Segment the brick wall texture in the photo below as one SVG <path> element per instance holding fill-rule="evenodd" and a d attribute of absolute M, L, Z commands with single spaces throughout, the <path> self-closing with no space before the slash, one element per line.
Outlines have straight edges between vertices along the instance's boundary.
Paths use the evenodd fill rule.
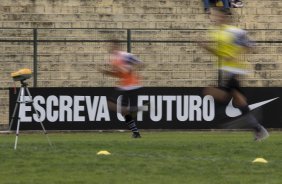
<path fill-rule="evenodd" d="M 209 16 L 203 12 L 203 4 L 201 0 L 1 0 L 0 9 L 0 82 L 2 90 L 0 90 L 0 124 L 8 124 L 8 93 L 6 88 L 14 86 L 10 73 L 24 67 L 33 68 L 33 42 L 22 42 L 22 40 L 33 40 L 33 28 L 37 28 L 38 39 L 46 42 L 38 42 L 38 87 L 87 87 L 110 86 L 115 85 L 115 79 L 100 74 L 96 69 L 104 65 L 109 59 L 109 42 L 89 42 L 85 40 L 106 40 L 117 39 L 127 41 L 127 29 L 131 29 L 131 51 L 144 61 L 146 67 L 138 72 L 143 76 L 143 86 L 157 86 L 202 87 L 217 84 L 217 72 L 214 63 L 217 59 L 201 48 L 192 41 L 207 40 L 207 29 L 211 27 L 211 22 Z M 232 9 L 235 25 L 248 30 L 250 38 L 255 41 L 259 41 L 251 52 L 243 55 L 241 59 L 245 61 L 250 67 L 251 71 L 249 75 L 242 79 L 242 86 L 266 86 L 282 86 L 282 18 L 282 0 L 244 0 L 244 8 Z M 75 42 L 57 42 L 53 40 L 78 40 Z M 122 47 L 126 50 L 127 46 L 125 42 Z M 32 87 L 32 80 L 29 81 Z"/>

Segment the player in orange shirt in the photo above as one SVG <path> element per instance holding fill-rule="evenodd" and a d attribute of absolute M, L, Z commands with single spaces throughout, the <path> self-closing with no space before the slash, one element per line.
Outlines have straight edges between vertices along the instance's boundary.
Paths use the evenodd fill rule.
<path fill-rule="evenodd" d="M 119 84 L 116 88 L 116 94 L 114 94 L 114 98 L 109 101 L 108 104 L 109 108 L 114 111 L 120 111 L 124 118 L 129 128 L 132 132 L 132 138 L 140 138 L 141 136 L 137 127 L 135 121 L 132 116 L 132 113 L 139 111 L 147 107 L 137 107 L 137 95 L 142 87 L 141 85 L 139 76 L 134 71 L 135 67 L 142 65 L 142 62 L 135 57 L 135 56 L 130 53 L 121 51 L 118 50 L 118 45 L 115 44 L 111 52 L 111 60 L 110 62 L 111 70 L 101 70 L 101 72 L 105 74 L 110 75 L 119 79 Z M 117 105 L 116 100 L 118 99 L 121 105 Z"/>

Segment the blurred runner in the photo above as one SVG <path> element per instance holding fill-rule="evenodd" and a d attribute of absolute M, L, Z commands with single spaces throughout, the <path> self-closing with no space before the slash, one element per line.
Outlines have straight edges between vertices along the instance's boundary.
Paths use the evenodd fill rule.
<path fill-rule="evenodd" d="M 228 102 L 232 100 L 233 105 L 239 109 L 244 116 L 244 127 L 239 122 L 237 128 L 252 128 L 255 133 L 255 140 L 258 141 L 267 138 L 269 135 L 266 129 L 261 125 L 259 123 L 255 116 L 250 112 L 247 101 L 246 97 L 244 96 L 239 83 L 239 77 L 247 74 L 246 64 L 245 64 L 239 60 L 239 56 L 250 48 L 252 44 L 248 39 L 246 35 L 246 31 L 233 26 L 228 25 L 231 21 L 231 16 L 226 15 L 225 11 L 219 9 L 215 9 L 212 13 L 211 17 L 214 22 L 216 26 L 215 30 L 211 34 L 212 41 L 213 41 L 217 44 L 214 47 L 206 44 L 200 43 L 200 47 L 201 46 L 216 56 L 218 56 L 218 67 L 220 71 L 219 83 L 220 83 L 218 88 L 211 87 L 204 90 L 204 94 L 213 96 L 218 102 L 224 103 Z M 226 76 L 224 81 L 222 76 Z M 232 123 L 232 129 L 234 126 Z"/>
<path fill-rule="evenodd" d="M 132 138 L 141 138 L 139 131 L 133 118 L 138 111 L 146 110 L 147 106 L 137 107 L 137 95 L 142 88 L 139 77 L 135 71 L 136 67 L 141 66 L 142 62 L 136 58 L 133 54 L 126 52 L 120 51 L 119 46 L 116 42 L 112 47 L 111 51 L 110 66 L 111 70 L 99 70 L 103 73 L 115 77 L 119 79 L 119 83 L 114 94 L 111 99 L 108 103 L 110 110 L 121 113 L 124 118 L 127 125 L 132 132 Z"/>

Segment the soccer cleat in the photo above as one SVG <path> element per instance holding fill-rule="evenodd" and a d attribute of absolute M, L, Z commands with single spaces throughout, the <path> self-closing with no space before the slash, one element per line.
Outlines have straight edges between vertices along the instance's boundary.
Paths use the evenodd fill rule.
<path fill-rule="evenodd" d="M 238 0 L 233 0 L 231 3 L 231 7 L 236 8 L 242 8 L 244 5 L 242 1 Z"/>
<path fill-rule="evenodd" d="M 267 130 L 262 126 L 261 127 L 260 131 L 255 133 L 255 141 L 261 141 L 269 137 L 269 134 Z"/>
<path fill-rule="evenodd" d="M 139 132 L 133 132 L 132 137 L 133 138 L 141 138 L 141 136 Z"/>

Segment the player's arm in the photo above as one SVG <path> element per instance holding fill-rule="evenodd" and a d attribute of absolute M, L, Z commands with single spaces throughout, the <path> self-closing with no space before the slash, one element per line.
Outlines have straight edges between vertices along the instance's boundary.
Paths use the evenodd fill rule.
<path fill-rule="evenodd" d="M 198 45 L 200 46 L 211 53 L 217 56 L 220 56 L 215 48 L 212 47 L 208 45 L 203 43 L 204 42 L 199 42 Z"/>
<path fill-rule="evenodd" d="M 203 43 L 199 43 L 200 46 L 216 56 L 221 58 L 227 61 L 232 60 L 236 59 L 230 54 L 223 54 L 218 51 L 218 49 L 216 49 L 208 45 Z"/>
<path fill-rule="evenodd" d="M 252 51 L 254 47 L 255 43 L 256 42 L 251 41 L 247 35 L 246 36 L 246 32 L 245 34 L 239 35 L 237 38 L 236 42 L 240 44 L 239 45 L 243 47 L 244 49 L 243 48 L 244 53 L 248 53 Z"/>
<path fill-rule="evenodd" d="M 141 62 L 135 65 L 134 66 L 134 70 L 140 70 L 145 68 L 146 66 L 147 65 L 142 62 Z"/>
<path fill-rule="evenodd" d="M 98 72 L 99 71 L 104 74 L 107 75 L 111 76 L 116 77 L 118 76 L 118 72 L 113 70 L 109 70 L 98 68 Z"/>
<path fill-rule="evenodd" d="M 129 67 L 135 70 L 139 69 L 144 68 L 144 63 L 135 56 L 133 54 L 129 53 L 125 56 L 124 60 L 125 59 L 127 61 L 125 62 L 131 66 L 133 67 Z"/>

